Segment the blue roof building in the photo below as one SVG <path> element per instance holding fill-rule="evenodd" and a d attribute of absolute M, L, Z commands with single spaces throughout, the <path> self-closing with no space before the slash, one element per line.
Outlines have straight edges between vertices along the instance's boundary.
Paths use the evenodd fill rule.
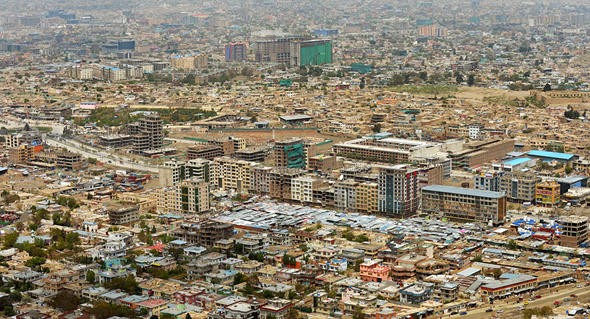
<path fill-rule="evenodd" d="M 532 150 L 527 153 L 528 156 L 532 157 L 539 158 L 544 161 L 552 161 L 554 160 L 562 162 L 569 162 L 573 160 L 577 157 L 575 154 L 571 154 L 565 153 L 555 152 L 540 150 Z"/>

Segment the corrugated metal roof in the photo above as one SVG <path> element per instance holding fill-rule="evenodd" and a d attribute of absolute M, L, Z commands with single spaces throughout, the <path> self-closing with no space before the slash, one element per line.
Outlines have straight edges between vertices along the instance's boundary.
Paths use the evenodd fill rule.
<path fill-rule="evenodd" d="M 422 188 L 423 191 L 438 192 L 442 193 L 455 194 L 470 196 L 482 197 L 493 198 L 500 198 L 506 195 L 502 192 L 496 192 L 484 190 L 471 189 L 465 188 L 448 186 L 440 185 L 429 185 L 431 186 L 426 186 Z"/>

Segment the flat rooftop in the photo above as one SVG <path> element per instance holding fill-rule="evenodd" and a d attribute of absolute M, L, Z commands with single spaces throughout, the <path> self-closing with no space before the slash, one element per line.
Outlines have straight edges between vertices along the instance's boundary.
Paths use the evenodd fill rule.
<path fill-rule="evenodd" d="M 431 186 L 426 186 L 421 189 L 424 191 L 437 192 L 441 193 L 454 194 L 469 196 L 481 197 L 492 198 L 501 198 L 506 195 L 502 192 L 496 192 L 490 191 L 465 188 L 449 186 L 439 185 L 429 185 Z"/>
<path fill-rule="evenodd" d="M 527 157 L 524 157 L 520 158 L 516 158 L 505 161 L 502 163 L 505 165 L 513 166 L 525 163 L 532 160 L 532 159 Z"/>
<path fill-rule="evenodd" d="M 562 160 L 570 160 L 576 155 L 572 154 L 564 153 L 547 151 L 541 150 L 532 150 L 527 153 L 530 156 L 540 157 L 553 159 Z"/>

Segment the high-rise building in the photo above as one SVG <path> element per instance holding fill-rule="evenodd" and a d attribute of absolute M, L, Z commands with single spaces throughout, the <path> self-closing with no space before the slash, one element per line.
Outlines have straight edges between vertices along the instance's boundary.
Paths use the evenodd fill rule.
<path fill-rule="evenodd" d="M 249 162 L 228 157 L 220 157 L 214 159 L 211 165 L 211 183 L 212 187 L 223 189 L 231 189 L 240 192 L 248 192 L 250 188 L 251 172 L 253 171 L 250 169 L 258 163 Z"/>
<path fill-rule="evenodd" d="M 386 166 L 380 167 L 378 181 L 378 187 L 379 211 L 395 217 L 405 217 L 415 214 L 418 208 L 419 201 L 418 182 L 418 169 L 412 169 L 405 165 L 397 165 L 395 166 Z"/>
<path fill-rule="evenodd" d="M 209 210 L 210 206 L 209 195 L 209 184 L 204 180 L 197 178 L 192 178 L 182 181 L 181 183 L 177 188 L 177 193 L 180 200 L 180 211 L 183 213 L 187 213 L 191 214 L 204 212 Z"/>
<path fill-rule="evenodd" d="M 306 152 L 305 147 L 302 140 L 297 138 L 292 139 L 283 141 L 276 142 L 272 152 L 275 167 L 300 168 L 305 168 L 307 163 L 306 156 Z"/>
<path fill-rule="evenodd" d="M 145 115 L 139 122 L 133 125 L 130 125 L 131 132 L 132 130 L 134 151 L 143 155 L 146 151 L 153 151 L 161 149 L 163 145 L 164 134 L 163 129 L 163 122 L 158 113 L 151 113 Z"/>
<path fill-rule="evenodd" d="M 456 220 L 466 222 L 491 222 L 498 225 L 504 221 L 506 214 L 506 195 L 502 192 L 496 192 L 456 187 L 437 185 L 422 187 L 421 195 L 422 203 L 422 213 L 439 214 L 452 220 Z"/>
<path fill-rule="evenodd" d="M 117 41 L 117 46 L 118 50 L 126 50 L 131 51 L 135 50 L 136 44 L 135 40 L 132 40 L 128 39 L 130 40 L 121 40 Z"/>
<path fill-rule="evenodd" d="M 344 180 L 342 181 L 338 181 L 334 186 L 334 196 L 335 206 L 340 209 L 346 210 L 347 209 L 356 209 L 356 195 L 357 187 L 359 183 L 353 180 Z"/>
<path fill-rule="evenodd" d="M 302 203 L 310 203 L 314 202 L 313 195 L 313 190 L 317 189 L 326 185 L 328 183 L 324 180 L 313 176 L 306 175 L 291 179 L 291 200 L 298 201 Z"/>
<path fill-rule="evenodd" d="M 290 66 L 320 65 L 325 64 L 329 64 L 333 62 L 332 43 L 330 39 L 314 39 L 312 40 L 300 40 L 292 41 L 290 45 Z"/>
<path fill-rule="evenodd" d="M 300 36 L 289 36 L 285 37 L 282 37 L 270 39 L 264 39 L 256 41 L 251 44 L 252 51 L 254 55 L 254 60 L 257 62 L 269 62 L 290 65 L 291 59 L 291 48 L 290 46 L 292 41 L 308 39 Z"/>
<path fill-rule="evenodd" d="M 237 62 L 246 61 L 247 59 L 247 47 L 246 43 L 240 42 L 238 43 L 231 43 L 226 45 L 225 48 L 225 61 L 228 62 Z"/>
<path fill-rule="evenodd" d="M 185 179 L 196 178 L 209 182 L 210 178 L 210 161 L 203 159 L 193 159 L 186 162 L 175 160 L 165 162 L 163 166 L 159 170 L 159 178 L 161 186 L 172 186 L 176 185 Z"/>
<path fill-rule="evenodd" d="M 200 53 L 193 53 L 186 55 L 176 55 L 170 58 L 170 65 L 172 68 L 179 69 L 187 70 L 202 69 L 207 67 L 208 63 L 208 58 L 206 54 Z"/>

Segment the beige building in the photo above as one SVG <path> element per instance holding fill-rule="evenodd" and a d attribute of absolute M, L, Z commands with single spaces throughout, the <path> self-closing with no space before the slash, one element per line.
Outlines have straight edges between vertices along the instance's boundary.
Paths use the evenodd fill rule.
<path fill-rule="evenodd" d="M 307 175 L 294 178 L 291 181 L 291 199 L 297 201 L 304 203 L 313 203 L 313 191 L 326 185 L 327 184 L 325 180 L 311 176 Z"/>
<path fill-rule="evenodd" d="M 211 165 L 211 183 L 212 187 L 222 189 L 231 189 L 240 192 L 247 192 L 250 190 L 251 168 L 257 165 L 257 163 L 234 159 L 229 157 L 220 157 L 214 159 Z"/>
<path fill-rule="evenodd" d="M 189 70 L 200 69 L 206 68 L 208 63 L 208 59 L 207 55 L 200 53 L 194 53 L 196 54 L 180 55 L 171 57 L 170 62 L 171 67 L 177 69 Z"/>
<path fill-rule="evenodd" d="M 158 190 L 156 194 L 157 200 L 157 209 L 161 212 L 176 212 L 188 214 L 192 214 L 205 212 L 210 209 L 209 188 L 209 184 L 204 180 L 196 178 L 191 178 L 182 181 L 175 186 L 162 188 Z"/>

